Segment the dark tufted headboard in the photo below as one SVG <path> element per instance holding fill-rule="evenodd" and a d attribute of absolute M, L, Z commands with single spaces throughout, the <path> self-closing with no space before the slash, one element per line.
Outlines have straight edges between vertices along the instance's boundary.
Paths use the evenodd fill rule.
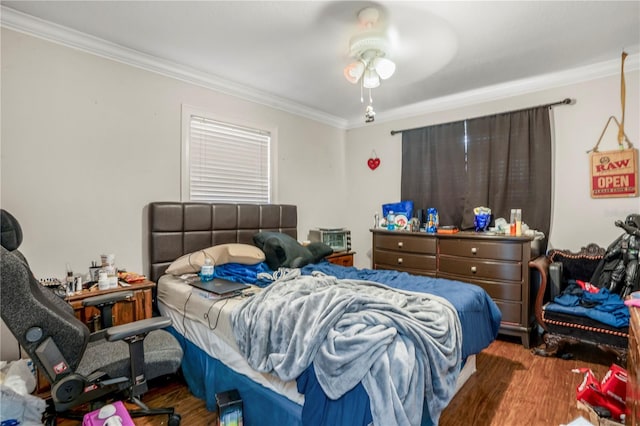
<path fill-rule="evenodd" d="M 182 255 L 218 244 L 231 243 L 253 244 L 253 235 L 261 231 L 278 231 L 297 238 L 297 207 L 293 205 L 263 204 L 237 204 L 178 202 L 153 202 L 148 205 L 149 253 L 149 279 L 156 282 L 173 261 Z"/>

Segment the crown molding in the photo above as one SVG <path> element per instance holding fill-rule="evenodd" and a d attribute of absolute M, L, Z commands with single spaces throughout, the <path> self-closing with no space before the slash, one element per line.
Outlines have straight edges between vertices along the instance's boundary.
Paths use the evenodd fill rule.
<path fill-rule="evenodd" d="M 165 60 L 44 20 L 29 15 L 4 6 L 0 5 L 0 25 L 5 28 L 19 32 L 122 63 L 266 106 L 332 126 L 339 129 L 353 129 L 367 126 L 359 115 L 347 120 L 291 101 L 260 90 L 239 84 L 180 64 Z M 582 67 L 499 84 L 429 100 L 386 111 L 376 117 L 376 124 L 409 118 L 439 111 L 454 109 L 582 82 L 618 74 L 620 70 L 620 60 L 612 60 Z M 625 62 L 625 71 L 635 71 L 640 69 L 640 53 L 629 54 Z M 636 45 L 634 51 L 638 51 Z"/>
<path fill-rule="evenodd" d="M 246 86 L 176 63 L 158 58 L 90 35 L 79 31 L 28 15 L 5 6 L 0 6 L 0 23 L 2 27 L 112 60 L 229 95 L 277 109 L 342 129 L 346 128 L 347 120 L 305 106 L 260 90 Z"/>
<path fill-rule="evenodd" d="M 376 124 L 414 117 L 425 114 L 464 107 L 549 89 L 571 85 L 600 78 L 620 74 L 620 59 L 615 59 L 586 66 L 537 76 L 532 78 L 522 79 L 455 94 L 405 106 L 400 108 L 385 111 L 382 118 L 376 116 Z M 625 61 L 625 72 L 640 70 L 640 54 L 636 53 L 628 55 Z M 348 129 L 360 128 L 366 126 L 361 117 L 355 117 L 349 120 Z"/>

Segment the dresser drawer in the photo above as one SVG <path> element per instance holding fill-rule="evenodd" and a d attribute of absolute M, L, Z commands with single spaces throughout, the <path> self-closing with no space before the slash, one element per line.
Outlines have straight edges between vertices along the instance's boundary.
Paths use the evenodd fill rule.
<path fill-rule="evenodd" d="M 520 324 L 522 321 L 522 316 L 521 305 L 516 303 L 511 303 L 499 301 L 495 301 L 502 314 L 501 323 L 507 323 Z"/>
<path fill-rule="evenodd" d="M 436 255 L 437 240 L 433 237 L 415 236 L 404 234 L 390 235 L 378 234 L 375 238 L 375 249 L 381 249 L 405 252 L 420 253 L 425 254 Z"/>
<path fill-rule="evenodd" d="M 375 264 L 373 269 L 380 270 L 392 270 L 397 271 L 406 272 L 413 275 L 419 275 L 432 277 L 436 277 L 436 273 L 435 269 L 431 270 L 417 269 L 413 269 L 404 267 L 400 268 L 396 266 L 383 264 Z"/>
<path fill-rule="evenodd" d="M 439 258 L 439 272 L 472 278 L 483 279 L 517 281 L 522 281 L 522 264 L 517 262 L 510 262 L 490 261 L 484 260 L 480 261 L 473 259 L 458 257 L 453 257 L 441 255 Z"/>
<path fill-rule="evenodd" d="M 523 255 L 522 250 L 522 244 L 518 243 L 512 243 L 484 241 L 460 239 L 441 239 L 439 243 L 439 251 L 440 255 L 445 255 L 476 258 L 515 261 L 520 261 Z"/>
<path fill-rule="evenodd" d="M 522 284 L 518 282 L 512 283 L 488 281 L 489 280 L 476 279 L 469 277 L 465 277 L 458 274 L 450 274 L 439 272 L 438 277 L 471 283 L 483 288 L 491 298 L 495 300 L 498 299 L 505 301 L 521 302 L 523 297 Z"/>
<path fill-rule="evenodd" d="M 410 253 L 400 253 L 396 251 L 382 250 L 376 250 L 374 256 L 376 265 L 385 265 L 388 267 L 395 269 L 405 269 L 405 268 L 436 271 L 436 260 L 435 255 L 426 255 Z"/>

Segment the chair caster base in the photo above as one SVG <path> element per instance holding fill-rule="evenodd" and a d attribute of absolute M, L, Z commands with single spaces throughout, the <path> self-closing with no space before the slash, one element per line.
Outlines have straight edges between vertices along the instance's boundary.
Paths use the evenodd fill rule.
<path fill-rule="evenodd" d="M 168 425 L 169 426 L 180 426 L 181 418 L 182 417 L 178 414 L 173 414 L 169 416 Z"/>

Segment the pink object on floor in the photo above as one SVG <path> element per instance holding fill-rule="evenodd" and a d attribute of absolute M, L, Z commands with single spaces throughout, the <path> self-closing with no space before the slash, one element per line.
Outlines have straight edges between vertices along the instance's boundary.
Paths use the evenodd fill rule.
<path fill-rule="evenodd" d="M 134 423 L 122 401 L 118 401 L 111 404 L 106 405 L 100 409 L 87 413 L 83 418 L 82 426 L 135 426 Z"/>

